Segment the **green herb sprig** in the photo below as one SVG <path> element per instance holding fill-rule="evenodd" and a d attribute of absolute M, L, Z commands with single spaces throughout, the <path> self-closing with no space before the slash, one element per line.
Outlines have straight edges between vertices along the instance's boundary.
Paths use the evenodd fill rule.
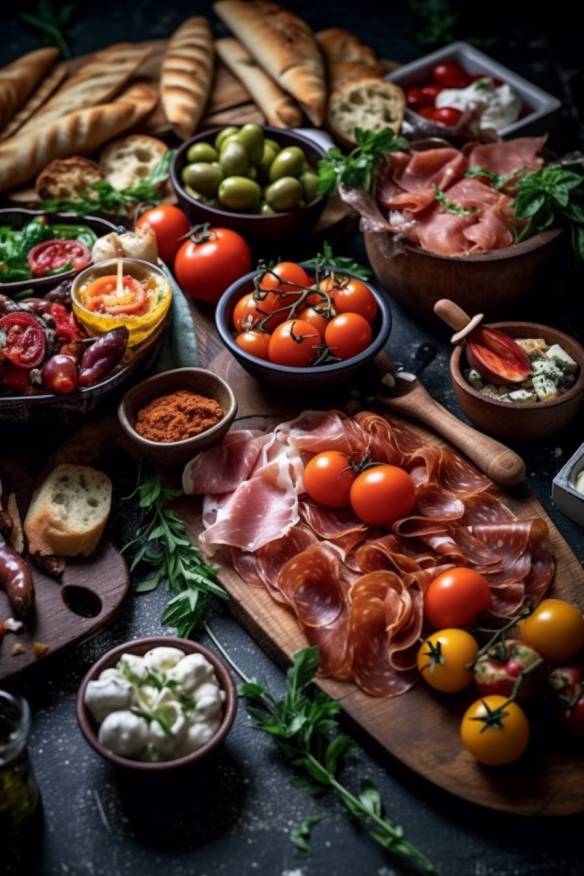
<path fill-rule="evenodd" d="M 79 14 L 79 2 L 62 3 L 49 0 L 39 0 L 33 12 L 21 12 L 18 17 L 26 25 L 37 32 L 45 45 L 56 45 L 60 50 L 64 58 L 71 58 L 72 54 L 69 45 L 68 31 Z"/>
<path fill-rule="evenodd" d="M 290 831 L 290 838 L 292 842 L 301 853 L 308 855 L 312 852 L 310 841 L 312 829 L 321 821 L 321 817 L 313 815 L 307 817 L 298 827 L 294 828 Z"/>
<path fill-rule="evenodd" d="M 435 185 L 434 190 L 436 201 L 445 210 L 450 213 L 463 217 L 472 215 L 478 213 L 478 208 L 476 207 L 466 208 L 456 202 L 449 200 L 439 186 Z"/>
<path fill-rule="evenodd" d="M 362 828 L 383 848 L 414 865 L 426 873 L 438 873 L 437 869 L 425 855 L 404 837 L 402 828 L 390 821 L 384 814 L 379 790 L 371 780 L 363 779 L 359 793 L 353 793 L 337 776 L 344 757 L 356 745 L 349 737 L 339 731 L 338 717 L 341 706 L 321 692 L 313 689 L 314 677 L 320 661 L 319 648 L 309 647 L 296 653 L 287 675 L 287 691 L 283 699 L 277 700 L 260 684 L 246 679 L 239 692 L 246 700 L 247 710 L 258 729 L 276 739 L 281 751 L 299 774 L 297 783 L 313 794 L 328 790 L 335 794 L 340 803 Z M 296 838 L 306 842 L 306 831 L 301 830 Z M 233 667 L 245 678 L 239 667 Z"/>
<path fill-rule="evenodd" d="M 506 174 L 498 174 L 483 167 L 478 165 L 473 165 L 466 170 L 464 174 L 465 177 L 474 178 L 484 178 L 488 180 L 494 189 L 500 190 L 517 174 L 517 170 Z"/>
<path fill-rule="evenodd" d="M 138 504 L 143 513 L 135 537 L 122 549 L 132 552 L 131 572 L 139 566 L 150 568 L 151 574 L 137 585 L 136 590 L 141 593 L 153 591 L 165 581 L 172 596 L 161 616 L 162 624 L 174 627 L 179 637 L 186 637 L 202 625 L 207 615 L 209 595 L 225 601 L 228 597 L 227 592 L 215 581 L 219 566 L 205 562 L 200 551 L 190 539 L 182 520 L 169 504 L 182 495 L 182 491 L 168 487 L 155 475 L 142 481 L 137 488 Z"/>
<path fill-rule="evenodd" d="M 527 173 L 517 182 L 517 195 L 513 203 L 517 220 L 524 220 L 525 224 L 517 238 L 519 242 L 551 227 L 564 226 L 570 229 L 573 249 L 578 259 L 584 260 L 584 171 L 581 166 L 579 168 L 552 165 Z"/>
<path fill-rule="evenodd" d="M 371 277 L 372 271 L 367 267 L 360 264 L 349 257 L 345 256 L 335 256 L 329 241 L 324 241 L 322 251 L 318 253 L 313 259 L 307 261 L 307 265 L 321 272 L 339 270 L 347 271 L 365 281 Z"/>
<path fill-rule="evenodd" d="M 113 187 L 109 181 L 101 180 L 92 184 L 77 198 L 48 199 L 40 203 L 40 209 L 48 213 L 57 212 L 71 212 L 81 214 L 98 213 L 121 218 L 133 218 L 139 211 L 160 203 L 162 195 L 162 185 L 168 178 L 174 150 L 167 150 L 155 166 L 148 177 L 134 185 L 120 190 Z"/>
<path fill-rule="evenodd" d="M 318 190 L 320 194 L 331 195 L 335 194 L 341 184 L 354 188 L 360 188 L 367 192 L 371 190 L 375 165 L 381 156 L 387 152 L 409 149 L 409 142 L 389 128 L 374 132 L 356 128 L 355 135 L 357 146 L 346 155 L 336 146 L 329 150 L 326 157 L 318 163 Z"/>

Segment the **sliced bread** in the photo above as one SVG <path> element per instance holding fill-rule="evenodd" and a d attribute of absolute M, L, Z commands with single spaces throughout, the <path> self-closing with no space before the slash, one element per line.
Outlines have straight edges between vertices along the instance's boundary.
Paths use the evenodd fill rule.
<path fill-rule="evenodd" d="M 53 160 L 44 168 L 38 176 L 35 183 L 35 190 L 40 200 L 57 199 L 79 200 L 82 196 L 86 196 L 93 185 L 104 178 L 96 162 L 82 156 L 71 156 L 67 158 Z"/>
<path fill-rule="evenodd" d="M 372 77 L 358 80 L 347 80 L 335 89 L 330 95 L 327 119 L 329 130 L 343 144 L 350 147 L 356 144 L 354 134 L 356 127 L 373 132 L 390 127 L 397 133 L 402 123 L 406 98 L 401 88 L 388 81 Z"/>
<path fill-rule="evenodd" d="M 159 139 L 146 135 L 131 135 L 116 140 L 109 144 L 102 150 L 99 160 L 99 165 L 102 173 L 113 187 L 120 190 L 137 184 L 147 178 L 168 149 L 167 145 Z"/>
<path fill-rule="evenodd" d="M 112 484 L 104 473 L 87 466 L 62 464 L 53 469 L 34 494 L 24 524 L 30 554 L 53 555 L 70 557 L 79 555 L 88 556 L 95 551 L 104 530 L 111 508 Z"/>

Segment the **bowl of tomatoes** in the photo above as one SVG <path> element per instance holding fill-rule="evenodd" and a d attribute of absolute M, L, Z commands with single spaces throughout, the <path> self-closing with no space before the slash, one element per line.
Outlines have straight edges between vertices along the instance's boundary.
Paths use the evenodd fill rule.
<path fill-rule="evenodd" d="M 227 289 L 219 301 L 215 316 L 217 329 L 223 342 L 243 367 L 256 378 L 275 386 L 288 389 L 314 389 L 348 380 L 382 350 L 389 336 L 392 320 L 389 304 L 375 286 L 346 271 L 303 263 L 281 262 L 274 265 L 259 264 L 257 270 L 244 275 Z"/>

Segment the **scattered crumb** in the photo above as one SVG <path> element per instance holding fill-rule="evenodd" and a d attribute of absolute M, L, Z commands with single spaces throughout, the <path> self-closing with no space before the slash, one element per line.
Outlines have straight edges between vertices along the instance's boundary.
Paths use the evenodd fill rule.
<path fill-rule="evenodd" d="M 32 653 L 34 657 L 38 659 L 43 656 L 49 649 L 49 645 L 45 643 L 39 642 L 34 642 L 32 646 Z"/>
<path fill-rule="evenodd" d="M 12 648 L 11 652 L 11 656 L 17 656 L 21 654 L 26 653 L 26 648 L 20 643 L 15 643 Z"/>
<path fill-rule="evenodd" d="M 24 625 L 22 621 L 19 621 L 9 616 L 3 624 L 5 631 L 15 633 L 15 634 L 21 631 Z"/>

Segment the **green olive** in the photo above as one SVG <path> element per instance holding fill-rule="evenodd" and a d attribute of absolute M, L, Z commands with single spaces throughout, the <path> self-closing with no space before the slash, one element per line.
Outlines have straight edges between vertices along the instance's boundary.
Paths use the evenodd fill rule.
<path fill-rule="evenodd" d="M 239 134 L 231 134 L 224 139 L 221 144 L 219 152 L 220 152 L 220 155 L 229 143 L 234 142 L 239 143 Z"/>
<path fill-rule="evenodd" d="M 225 139 L 231 135 L 237 134 L 239 130 L 236 126 L 229 126 L 224 128 L 217 134 L 215 138 L 214 145 L 216 150 L 220 150 L 222 144 Z"/>
<path fill-rule="evenodd" d="M 263 215 L 273 215 L 274 211 L 267 202 L 263 202 L 260 209 L 260 213 Z"/>
<path fill-rule="evenodd" d="M 302 167 L 302 173 L 305 173 L 311 171 L 312 169 L 307 160 L 305 159 L 304 159 Z"/>
<path fill-rule="evenodd" d="M 246 172 L 246 176 L 251 179 L 253 180 L 257 180 L 258 176 L 258 172 L 256 167 L 252 165 L 250 166 L 249 166 Z"/>
<path fill-rule="evenodd" d="M 269 146 L 276 152 L 274 153 L 278 153 L 280 152 L 282 148 L 277 141 L 274 140 L 270 138 L 265 138 L 264 143 L 265 146 Z"/>
<path fill-rule="evenodd" d="M 302 167 L 304 159 L 304 154 L 299 147 L 293 146 L 284 149 L 277 154 L 270 168 L 269 178 L 272 183 L 283 177 L 298 177 L 302 171 Z"/>
<path fill-rule="evenodd" d="M 197 191 L 208 197 L 215 195 L 220 184 L 223 178 L 223 174 L 221 169 L 208 163 L 202 162 L 197 162 L 187 166 L 183 172 L 183 181 Z"/>
<path fill-rule="evenodd" d="M 300 183 L 296 178 L 290 176 L 286 176 L 277 180 L 267 187 L 264 194 L 267 202 L 271 208 L 277 212 L 281 212 L 292 210 L 297 207 L 302 197 L 302 187 Z"/>
<path fill-rule="evenodd" d="M 187 162 L 190 164 L 197 162 L 212 162 L 218 160 L 218 151 L 211 144 L 204 142 L 201 142 L 192 144 L 187 153 Z"/>
<path fill-rule="evenodd" d="M 261 161 L 258 166 L 259 177 L 262 181 L 267 182 L 269 181 L 270 168 L 275 158 L 278 153 L 271 144 L 266 141 L 264 145 L 263 153 Z"/>
<path fill-rule="evenodd" d="M 308 204 L 318 195 L 318 178 L 317 174 L 311 171 L 307 171 L 300 176 L 300 181 L 302 186 L 304 199 Z"/>
<path fill-rule="evenodd" d="M 223 206 L 233 210 L 250 210 L 257 206 L 260 200 L 261 192 L 259 185 L 254 181 L 246 177 L 234 175 L 224 179 L 219 188 L 218 196 L 220 201 Z"/>
<path fill-rule="evenodd" d="M 264 146 L 264 136 L 263 129 L 258 124 L 245 124 L 238 133 L 238 139 L 246 148 L 253 164 L 259 164 L 262 159 Z"/>
<path fill-rule="evenodd" d="M 219 162 L 222 170 L 225 176 L 242 175 L 247 172 L 249 165 L 249 156 L 246 148 L 240 142 L 231 141 L 222 147 Z"/>
<path fill-rule="evenodd" d="M 205 196 L 201 193 L 195 190 L 187 184 L 185 186 L 185 190 L 193 199 L 203 202 L 207 202 Z"/>

